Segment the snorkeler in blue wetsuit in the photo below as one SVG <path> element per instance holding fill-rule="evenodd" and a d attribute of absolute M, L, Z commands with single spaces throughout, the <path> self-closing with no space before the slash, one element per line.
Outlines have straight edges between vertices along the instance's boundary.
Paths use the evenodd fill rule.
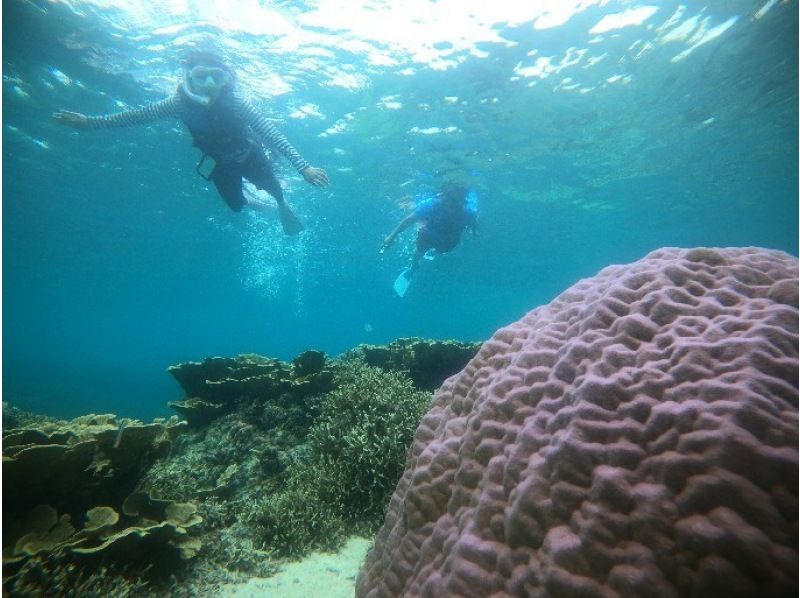
<path fill-rule="evenodd" d="M 400 274 L 395 283 L 395 290 L 402 298 L 410 283 L 410 279 L 423 257 L 432 257 L 437 253 L 447 253 L 457 246 L 465 229 L 469 228 L 476 234 L 478 225 L 475 195 L 462 185 L 454 183 L 447 183 L 438 196 L 420 202 L 412 213 L 405 217 L 384 240 L 379 253 L 384 253 L 393 243 L 398 234 L 415 223 L 420 223 L 416 241 L 416 250 L 410 266 Z"/>
<path fill-rule="evenodd" d="M 94 129 L 120 127 L 142 124 L 168 117 L 176 117 L 182 120 L 191 133 L 194 143 L 204 154 L 197 168 L 198 174 L 212 182 L 231 210 L 238 212 L 246 205 L 263 209 L 266 205 L 254 197 L 244 198 L 242 187 L 243 177 L 275 198 L 281 223 L 286 234 L 295 235 L 304 228 L 284 199 L 282 188 L 273 171 L 272 165 L 264 148 L 265 144 L 276 149 L 283 154 L 309 183 L 323 187 L 329 184 L 326 171 L 311 166 L 294 148 L 282 133 L 237 92 L 235 71 L 214 52 L 192 51 L 184 62 L 184 77 L 174 94 L 168 98 L 139 108 L 111 115 L 91 116 L 69 111 L 58 111 L 52 116 L 58 121 L 78 129 Z M 207 175 L 202 169 L 208 167 Z"/>

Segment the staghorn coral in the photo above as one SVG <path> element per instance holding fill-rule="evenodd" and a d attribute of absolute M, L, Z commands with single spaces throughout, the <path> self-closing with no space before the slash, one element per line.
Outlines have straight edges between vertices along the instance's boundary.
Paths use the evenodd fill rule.
<path fill-rule="evenodd" d="M 336 374 L 337 388 L 315 404 L 315 420 L 309 432 L 307 448 L 289 468 L 284 485 L 280 492 L 264 498 L 250 519 L 266 548 L 281 556 L 297 556 L 315 548 L 330 549 L 338 546 L 345 536 L 344 529 L 375 532 L 383 517 L 388 498 L 402 472 L 406 451 L 418 423 L 430 400 L 430 394 L 415 389 L 406 375 L 396 372 L 385 372 L 358 362 L 349 362 L 340 366 Z"/>
<path fill-rule="evenodd" d="M 403 471 L 405 457 L 418 423 L 430 404 L 431 394 L 416 389 L 407 375 L 397 372 L 386 372 L 359 363 L 341 368 L 337 373 L 338 388 L 327 395 L 318 408 L 318 412 L 308 436 L 309 457 L 319 467 L 322 485 L 327 488 L 333 502 L 339 505 L 345 519 L 351 524 L 366 523 L 374 530 L 379 526 L 383 518 L 388 499 Z"/>
<path fill-rule="evenodd" d="M 260 543 L 269 554 L 281 557 L 301 557 L 313 549 L 332 551 L 341 548 L 347 536 L 341 508 L 330 495 L 331 489 L 327 484 L 326 473 L 313 463 L 301 462 L 292 470 L 284 487 L 278 492 L 266 495 L 258 504 L 250 519 L 250 523 L 255 529 Z"/>
<path fill-rule="evenodd" d="M 699 249 L 662 249 L 631 265 L 607 267 L 494 335 L 462 372 L 446 381 L 417 430 L 404 473 L 391 500 L 386 519 L 358 577 L 357 596 L 502 596 L 792 596 L 797 594 L 798 368 L 797 260 L 785 253 L 760 249 Z"/>
<path fill-rule="evenodd" d="M 200 501 L 202 515 L 212 524 L 221 525 L 234 519 L 241 513 L 246 512 L 270 478 L 282 472 L 288 464 L 288 454 L 305 436 L 299 437 L 282 426 L 273 427 L 274 421 L 266 423 L 260 415 L 251 414 L 240 411 L 228 414 L 212 422 L 208 426 L 187 435 L 179 440 L 170 458 L 154 463 L 139 481 L 136 489 L 158 495 L 193 502 Z M 275 409 L 268 405 L 263 410 L 274 415 Z M 287 426 L 292 423 L 288 418 L 279 421 Z"/>
<path fill-rule="evenodd" d="M 71 563 L 65 563 L 56 559 L 43 557 L 30 559 L 4 588 L 9 596 L 20 598 L 33 598 L 43 596 L 57 596 L 61 598 L 103 598 L 109 596 L 116 598 L 149 598 L 155 595 L 155 588 L 142 578 L 141 571 L 133 571 L 123 568 L 101 566 L 96 569 L 88 570 Z"/>
<path fill-rule="evenodd" d="M 266 553 L 257 548 L 253 530 L 244 524 L 263 499 L 271 495 L 279 486 L 278 477 L 289 464 L 291 451 L 301 440 L 283 426 L 292 424 L 286 417 L 276 423 L 256 413 L 256 405 L 248 404 L 180 438 L 170 458 L 156 462 L 140 479 L 137 490 L 197 504 L 199 513 L 204 519 L 202 533 L 203 551 L 201 557 L 190 564 L 185 576 L 195 584 L 229 582 L 244 574 L 266 576 L 275 570 Z M 267 404 L 262 411 L 275 415 L 277 407 Z"/>

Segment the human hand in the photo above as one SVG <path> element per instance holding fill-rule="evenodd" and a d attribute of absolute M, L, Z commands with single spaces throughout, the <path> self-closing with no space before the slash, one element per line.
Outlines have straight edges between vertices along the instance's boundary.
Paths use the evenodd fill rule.
<path fill-rule="evenodd" d="M 81 129 L 88 127 L 88 117 L 81 113 L 62 110 L 53 113 L 53 118 L 57 121 L 68 126 Z"/>
<path fill-rule="evenodd" d="M 308 167 L 301 172 L 305 180 L 316 186 L 325 187 L 329 186 L 329 180 L 327 174 L 323 169 L 312 167 Z"/>
<path fill-rule="evenodd" d="M 392 245 L 393 241 L 393 237 L 390 235 L 384 239 L 378 253 L 382 254 Z"/>

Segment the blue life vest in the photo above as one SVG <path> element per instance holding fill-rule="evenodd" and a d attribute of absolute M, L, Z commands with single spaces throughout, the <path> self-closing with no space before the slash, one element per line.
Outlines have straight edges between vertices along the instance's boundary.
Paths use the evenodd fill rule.
<path fill-rule="evenodd" d="M 468 192 L 464 206 L 445 207 L 440 197 L 424 193 L 420 193 L 415 196 L 416 205 L 415 212 L 418 218 L 422 221 L 425 233 L 432 241 L 433 247 L 441 251 L 448 251 L 457 245 L 465 227 L 473 225 L 477 222 L 477 194 L 473 191 Z"/>

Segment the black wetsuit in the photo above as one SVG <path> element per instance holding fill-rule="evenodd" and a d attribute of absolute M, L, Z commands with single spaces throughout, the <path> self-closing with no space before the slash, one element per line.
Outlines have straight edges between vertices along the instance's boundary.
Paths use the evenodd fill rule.
<path fill-rule="evenodd" d="M 310 166 L 272 123 L 258 113 L 256 109 L 230 87 L 226 88 L 211 106 L 203 106 L 191 100 L 180 87 L 174 95 L 164 100 L 135 109 L 111 115 L 87 117 L 89 128 L 106 128 L 136 125 L 151 122 L 168 117 L 179 117 L 187 126 L 197 147 L 217 162 L 210 178 L 225 201 L 232 210 L 240 211 L 246 203 L 242 190 L 242 178 L 247 179 L 258 188 L 266 191 L 279 202 L 283 202 L 283 192 L 261 143 L 267 143 L 287 157 L 300 173 Z"/>

